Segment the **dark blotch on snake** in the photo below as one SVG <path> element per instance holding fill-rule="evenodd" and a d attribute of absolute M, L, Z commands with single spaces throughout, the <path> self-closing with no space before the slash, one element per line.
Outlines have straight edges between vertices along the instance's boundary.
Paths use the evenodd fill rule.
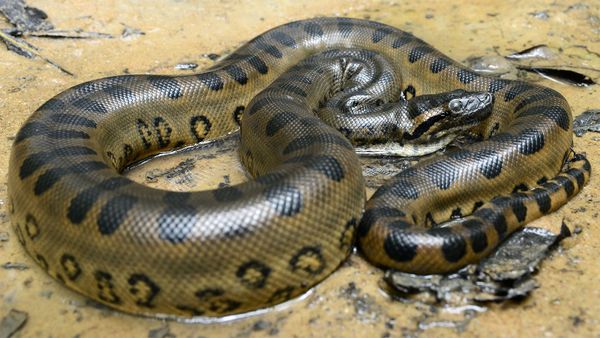
<path fill-rule="evenodd" d="M 545 143 L 544 134 L 539 130 L 530 128 L 522 131 L 515 137 L 517 144 L 518 149 L 521 154 L 528 155 L 534 154 L 544 148 Z"/>
<path fill-rule="evenodd" d="M 566 173 L 570 176 L 576 180 L 579 189 L 581 189 L 583 187 L 585 180 L 584 174 L 581 170 L 574 168 L 570 168 Z"/>
<path fill-rule="evenodd" d="M 557 176 L 555 179 L 559 185 L 563 187 L 568 197 L 572 196 L 575 188 L 572 181 L 567 177 L 563 176 Z"/>
<path fill-rule="evenodd" d="M 100 212 L 97 223 L 100 233 L 104 235 L 111 235 L 117 230 L 126 218 L 128 213 L 134 206 L 138 200 L 136 197 L 127 195 L 120 195 L 110 199 L 105 203 Z"/>
<path fill-rule="evenodd" d="M 479 169 L 480 173 L 490 180 L 496 177 L 501 173 L 503 166 L 503 162 L 502 158 L 500 154 L 492 150 L 483 150 L 479 152 L 473 153 L 474 158 L 478 159 L 478 163 L 479 162 L 484 164 Z M 485 162 L 481 160 L 486 159 Z"/>
<path fill-rule="evenodd" d="M 53 168 L 49 169 L 41 175 L 38 178 L 35 185 L 34 190 L 35 195 L 41 195 L 49 189 L 56 183 L 65 176 L 73 173 L 78 174 L 87 173 L 99 170 L 109 168 L 105 163 L 97 161 L 85 161 L 67 168 Z"/>
<path fill-rule="evenodd" d="M 499 91 L 505 87 L 509 82 L 505 80 L 499 79 L 492 79 L 490 83 L 487 91 L 493 94 Z"/>
<path fill-rule="evenodd" d="M 453 164 L 446 161 L 432 163 L 424 168 L 424 172 L 427 177 L 439 188 L 443 190 L 447 190 L 451 185 L 455 183 L 462 173 L 462 169 Z"/>
<path fill-rule="evenodd" d="M 297 46 L 296 42 L 293 37 L 283 32 L 275 32 L 271 34 L 271 36 L 274 40 L 283 45 L 292 48 L 297 48 Z"/>
<path fill-rule="evenodd" d="M 132 181 L 124 177 L 114 177 L 106 180 L 97 185 L 79 192 L 70 202 L 67 212 L 68 219 L 74 224 L 79 224 L 84 220 L 88 213 L 97 202 L 101 194 L 105 191 L 111 191 L 132 183 Z"/>
<path fill-rule="evenodd" d="M 136 273 L 131 275 L 127 281 L 130 287 L 129 290 L 130 293 L 135 296 L 136 300 L 136 305 L 143 307 L 149 308 L 153 308 L 154 306 L 152 303 L 157 294 L 160 292 L 160 287 L 151 279 L 147 275 L 143 274 Z"/>
<path fill-rule="evenodd" d="M 69 280 L 74 281 L 81 275 L 82 270 L 79 264 L 73 255 L 68 254 L 64 253 L 60 259 L 60 263 L 66 275 Z"/>
<path fill-rule="evenodd" d="M 104 92 L 108 93 L 111 97 L 132 102 L 135 98 L 132 91 L 126 87 L 119 85 L 113 85 L 115 86 L 108 87 L 104 89 Z"/>
<path fill-rule="evenodd" d="M 495 205 L 500 209 L 505 209 L 510 208 L 513 213 L 516 217 L 519 222 L 524 221 L 527 215 L 527 209 L 523 202 L 523 193 L 515 193 L 510 196 L 512 197 L 502 196 L 494 198 L 491 202 Z"/>
<path fill-rule="evenodd" d="M 307 135 L 301 136 L 293 140 L 284 148 L 283 153 L 285 155 L 300 150 L 305 149 L 313 145 L 318 144 L 335 144 L 340 145 L 347 149 L 353 149 L 352 145 L 351 145 L 347 139 L 342 136 L 335 134 L 321 134 L 317 135 Z"/>
<path fill-rule="evenodd" d="M 88 133 L 78 130 L 52 130 L 47 133 L 47 137 L 51 138 L 52 139 L 89 139 L 90 137 Z"/>
<path fill-rule="evenodd" d="M 61 100 L 56 98 L 52 98 L 42 105 L 38 110 L 46 110 L 55 112 L 60 111 L 62 111 L 66 109 L 66 104 L 62 101 Z"/>
<path fill-rule="evenodd" d="M 491 223 L 493 226 L 498 236 L 498 238 L 503 239 L 508 229 L 505 216 L 500 212 L 490 208 L 480 208 L 473 213 L 473 217 L 474 216 Z"/>
<path fill-rule="evenodd" d="M 388 257 L 395 261 L 400 262 L 408 262 L 412 260 L 416 255 L 418 246 L 412 239 L 413 238 L 402 231 L 396 230 L 390 232 L 385 238 L 383 243 L 384 249 Z"/>
<path fill-rule="evenodd" d="M 234 201 L 239 200 L 243 195 L 242 191 L 235 187 L 229 186 L 230 187 L 225 187 L 213 190 L 213 195 L 215 199 L 219 202 L 223 202 Z"/>
<path fill-rule="evenodd" d="M 183 203 L 178 205 L 172 204 L 165 208 L 157 219 L 157 222 L 161 239 L 166 240 L 174 244 L 182 242 L 187 238 L 187 236 L 196 225 L 196 212 L 195 208 L 187 204 Z"/>
<path fill-rule="evenodd" d="M 93 113 L 105 114 L 109 111 L 108 110 L 104 105 L 96 101 L 94 101 L 88 98 L 84 97 L 72 102 L 72 105 L 85 111 Z"/>
<path fill-rule="evenodd" d="M 410 63 L 414 63 L 433 51 L 432 47 L 426 46 L 418 46 L 413 48 L 412 48 L 409 53 L 408 60 Z"/>
<path fill-rule="evenodd" d="M 19 177 L 23 179 L 27 178 L 41 167 L 58 158 L 65 157 L 89 155 L 96 155 L 96 153 L 93 149 L 82 146 L 68 146 L 66 147 L 58 148 L 52 151 L 36 153 L 30 154 L 23 162 L 20 168 Z"/>
<path fill-rule="evenodd" d="M 79 126 L 91 128 L 96 128 L 97 126 L 96 122 L 92 120 L 85 117 L 76 115 L 66 114 L 58 113 L 60 114 L 54 114 L 49 117 L 52 121 L 59 124 Z"/>
<path fill-rule="evenodd" d="M 479 75 L 473 72 L 468 70 L 461 69 L 457 71 L 457 76 L 460 82 L 467 84 L 471 82 L 476 79 Z"/>
<path fill-rule="evenodd" d="M 282 216 L 293 216 L 301 211 L 303 204 L 303 197 L 301 192 L 297 187 L 281 183 L 267 188 L 264 193 L 266 198 L 271 204 L 274 209 Z"/>
<path fill-rule="evenodd" d="M 531 116 L 545 116 L 553 121 L 564 130 L 568 132 L 570 125 L 570 119 L 569 114 L 563 107 L 557 106 L 536 106 L 523 110 L 519 112 L 518 117 Z"/>
<path fill-rule="evenodd" d="M 341 181 L 345 176 L 344 169 L 342 165 L 335 157 L 328 155 L 321 155 L 323 156 L 318 156 L 309 161 L 307 167 L 313 170 L 318 171 L 330 179 L 337 182 Z"/>
<path fill-rule="evenodd" d="M 236 275 L 243 285 L 251 289 L 259 289 L 264 287 L 271 272 L 271 268 L 263 263 L 256 260 L 251 260 L 241 265 L 236 272 Z"/>
<path fill-rule="evenodd" d="M 284 111 L 278 113 L 271 118 L 267 123 L 266 128 L 266 135 L 270 137 L 273 136 L 280 130 L 290 123 L 298 119 L 296 114 L 291 112 Z"/>
<path fill-rule="evenodd" d="M 202 115 L 193 116 L 190 120 L 190 131 L 194 136 L 197 142 L 203 141 L 209 133 L 212 127 L 212 123 L 210 121 L 206 116 Z M 198 130 L 198 125 L 201 125 L 203 129 L 201 134 Z"/>
<path fill-rule="evenodd" d="M 212 72 L 205 72 L 207 73 L 203 73 L 196 75 L 197 79 L 209 88 L 214 91 L 217 91 L 223 89 L 224 85 L 224 83 L 220 76 Z"/>
<path fill-rule="evenodd" d="M 472 248 L 475 253 L 479 253 L 483 251 L 487 248 L 488 244 L 487 237 L 485 230 L 485 225 L 481 220 L 473 218 L 469 218 L 463 222 L 463 226 L 468 230 L 469 236 L 471 243 Z"/>
<path fill-rule="evenodd" d="M 466 253 L 466 243 L 464 238 L 459 234 L 453 232 L 448 228 L 432 228 L 427 231 L 430 235 L 442 238 L 443 242 L 441 250 L 446 260 L 453 263 L 458 261 L 463 258 Z"/>
<path fill-rule="evenodd" d="M 250 65 L 261 74 L 267 74 L 269 69 L 266 63 L 259 57 L 255 55 L 251 55 L 247 60 Z"/>
<path fill-rule="evenodd" d="M 409 200 L 414 200 L 418 198 L 420 194 L 417 188 L 414 184 L 407 180 L 397 180 L 392 186 L 388 188 L 386 192 L 394 196 Z"/>
<path fill-rule="evenodd" d="M 382 27 L 375 30 L 372 36 L 372 41 L 373 43 L 377 43 L 381 41 L 384 38 L 393 32 L 394 31 L 390 28 L 386 27 Z"/>
<path fill-rule="evenodd" d="M 257 43 L 256 44 L 256 48 L 270 55 L 275 58 L 279 59 L 283 57 L 283 55 L 281 51 L 275 46 L 262 41 Z"/>
<path fill-rule="evenodd" d="M 368 233 L 371 227 L 381 218 L 388 217 L 392 218 L 399 217 L 406 217 L 405 213 L 398 209 L 393 208 L 389 207 L 380 207 L 374 208 L 367 209 L 364 213 L 360 222 L 358 226 L 357 233 L 358 237 L 365 237 Z"/>
<path fill-rule="evenodd" d="M 172 99 L 177 99 L 183 95 L 183 91 L 181 87 L 177 81 L 173 78 L 166 76 L 150 75 L 148 77 L 148 81 L 151 85 L 160 90 L 162 94 Z"/>
<path fill-rule="evenodd" d="M 505 93 L 504 100 L 507 101 L 511 101 L 518 96 L 529 90 L 535 88 L 531 85 L 524 83 L 518 82 L 508 89 L 509 90 Z"/>
<path fill-rule="evenodd" d="M 304 31 L 310 35 L 312 37 L 322 37 L 324 33 L 320 25 L 316 23 L 309 22 L 304 25 Z"/>
<path fill-rule="evenodd" d="M 240 67 L 235 65 L 229 65 L 224 68 L 225 71 L 237 82 L 242 85 L 246 84 L 248 80 L 247 75 L 244 70 Z"/>
<path fill-rule="evenodd" d="M 19 131 L 16 136 L 14 143 L 17 144 L 24 140 L 34 136 L 47 134 L 49 129 L 45 124 L 38 122 L 29 122 L 24 125 Z"/>
<path fill-rule="evenodd" d="M 403 36 L 396 38 L 392 43 L 392 48 L 396 49 L 401 47 L 412 42 L 414 39 L 412 36 L 408 35 L 403 35 Z"/>
<path fill-rule="evenodd" d="M 442 71 L 448 66 L 452 63 L 448 60 L 444 58 L 437 58 L 431 63 L 430 67 L 430 71 L 433 73 L 438 73 Z"/>
<path fill-rule="evenodd" d="M 354 24 L 349 20 L 346 20 L 346 18 L 338 18 L 338 29 L 342 36 L 346 37 L 350 35 L 353 29 Z"/>
<path fill-rule="evenodd" d="M 548 212 L 551 208 L 551 200 L 549 192 L 545 189 L 540 188 L 536 188 L 532 190 L 533 196 L 539 208 L 540 212 L 544 213 L 544 214 Z"/>

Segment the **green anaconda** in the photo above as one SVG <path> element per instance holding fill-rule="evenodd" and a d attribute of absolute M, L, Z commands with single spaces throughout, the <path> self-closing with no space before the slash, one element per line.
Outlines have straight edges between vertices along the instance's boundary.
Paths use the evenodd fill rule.
<path fill-rule="evenodd" d="M 367 259 L 380 266 L 421 274 L 450 272 L 484 257 L 516 228 L 567 203 L 589 180 L 590 166 L 584 156 L 572 155 L 572 120 L 569 105 L 558 92 L 538 85 L 483 76 L 469 70 L 408 33 L 380 23 L 346 18 L 320 18 L 289 23 L 261 34 L 201 74 L 182 76 L 129 75 L 94 80 L 64 91 L 41 106 L 20 129 L 14 142 L 9 169 L 9 212 L 16 234 L 26 250 L 50 275 L 72 289 L 121 311 L 140 314 L 186 316 L 218 316 L 239 313 L 275 304 L 297 296 L 329 275 L 348 255 L 355 240 Z M 202 192 L 161 191 L 135 182 L 119 174 L 128 164 L 158 151 L 210 140 L 240 129 L 240 159 L 254 178 L 243 184 Z M 365 204 L 365 186 L 353 144 L 379 142 L 389 134 L 399 146 L 413 153 L 430 144 L 443 148 L 460 131 L 479 141 L 425 159 L 391 179 Z"/>

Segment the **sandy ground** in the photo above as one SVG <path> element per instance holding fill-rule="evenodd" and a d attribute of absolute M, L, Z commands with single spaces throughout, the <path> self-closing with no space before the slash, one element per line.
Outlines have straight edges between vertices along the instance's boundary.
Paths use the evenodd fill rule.
<path fill-rule="evenodd" d="M 600 3 L 596 1 L 473 1 L 468 5 L 453 5 L 448 1 L 277 1 L 107 0 L 99 2 L 32 0 L 28 4 L 44 10 L 57 28 L 101 32 L 113 35 L 112 39 L 65 39 L 27 38 L 42 54 L 76 75 L 69 76 L 40 60 L 26 59 L 0 47 L 0 206 L 5 205 L 8 153 L 18 128 L 32 111 L 60 91 L 87 80 L 126 73 L 183 74 L 191 71 L 175 69 L 175 64 L 193 62 L 201 69 L 212 64 L 209 54 L 225 54 L 268 28 L 293 20 L 323 15 L 347 16 L 373 19 L 410 31 L 462 63 L 472 57 L 505 55 L 539 44 L 546 44 L 558 52 L 550 65 L 567 66 L 600 80 Z M 524 300 L 461 307 L 393 300 L 381 288 L 382 271 L 372 267 L 359 256 L 355 254 L 336 272 L 303 298 L 266 313 L 223 323 L 190 324 L 132 317 L 94 304 L 48 277 L 22 250 L 12 230 L 5 208 L 0 209 L 0 319 L 18 312 L 26 313 L 27 320 L 13 337 L 249 337 L 275 336 L 288 337 L 411 337 L 415 336 L 600 337 L 600 264 L 596 256 L 600 247 L 600 227 L 596 224 L 599 178 L 594 173 L 589 186 L 560 211 L 534 222 L 536 226 L 557 230 L 563 221 L 571 227 L 579 227 L 582 231 L 567 239 L 544 261 L 535 277 L 540 287 Z M 215 185 L 200 177 L 212 168 L 233 167 L 216 163 L 187 166 L 180 158 L 169 162 L 161 159 L 128 174 L 148 184 L 163 184 L 171 189 L 199 189 L 198 184 Z M 600 106 L 598 86 L 579 88 L 545 80 L 541 82 L 559 91 L 569 100 L 575 114 Z M 594 168 L 600 168 L 597 133 L 575 138 L 575 148 L 588 154 Z M 243 179 L 239 170 L 230 169 L 231 184 Z M 145 34 L 122 35 L 123 29 L 136 28 Z M 7 326 L 6 320 L 0 327 L 0 338 Z M 10 26 L 0 19 L 0 29 Z M 182 167 L 178 175 L 166 175 Z"/>

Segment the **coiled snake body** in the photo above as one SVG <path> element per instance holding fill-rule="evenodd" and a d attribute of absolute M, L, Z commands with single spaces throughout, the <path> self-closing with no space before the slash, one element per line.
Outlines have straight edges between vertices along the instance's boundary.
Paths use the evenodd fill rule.
<path fill-rule="evenodd" d="M 300 294 L 330 274 L 349 254 L 355 236 L 364 255 L 375 264 L 417 273 L 440 273 L 455 270 L 488 254 L 507 235 L 525 223 L 559 208 L 589 180 L 590 166 L 583 156 L 569 156 L 572 141 L 570 108 L 564 98 L 554 90 L 527 83 L 481 76 L 463 67 L 410 34 L 379 23 L 345 18 L 320 18 L 285 24 L 257 37 L 204 73 L 190 76 L 118 76 L 84 83 L 61 93 L 41 106 L 19 131 L 14 142 L 9 171 L 9 210 L 16 234 L 28 253 L 51 275 L 69 287 L 117 309 L 131 313 L 186 316 L 217 316 L 242 312 L 278 303 Z M 240 158 L 255 179 L 240 185 L 201 192 L 164 192 L 134 182 L 118 174 L 129 163 L 157 151 L 211 139 L 236 130 L 241 120 Z M 448 104 L 435 101 L 457 89 L 478 93 L 484 101 L 493 95 L 493 112 L 482 123 L 471 127 L 469 118 L 462 121 L 470 136 L 484 140 L 425 160 L 389 181 L 366 203 L 361 167 L 351 145 L 371 136 L 391 132 L 405 148 L 416 151 L 429 141 L 442 147 L 455 137 L 435 128 L 448 116 Z M 421 94 L 447 93 L 419 101 Z M 418 94 L 417 99 L 402 102 L 402 97 Z M 322 115 L 333 127 L 321 122 L 317 115 Z M 451 219 L 447 226 L 430 226 Z"/>

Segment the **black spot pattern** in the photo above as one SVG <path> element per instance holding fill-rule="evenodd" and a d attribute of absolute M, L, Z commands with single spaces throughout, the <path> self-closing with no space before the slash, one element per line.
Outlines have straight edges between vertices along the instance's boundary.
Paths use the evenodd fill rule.
<path fill-rule="evenodd" d="M 413 63 L 419 60 L 429 53 L 433 52 L 433 48 L 426 46 L 417 46 L 410 50 L 408 57 L 408 62 Z"/>
<path fill-rule="evenodd" d="M 306 246 L 297 252 L 291 259 L 289 263 L 292 271 L 296 272 L 296 271 L 300 270 L 305 272 L 311 275 L 318 275 L 324 270 L 325 266 L 325 262 L 320 247 L 316 246 Z"/>
<path fill-rule="evenodd" d="M 268 266 L 263 263 L 256 260 L 251 260 L 241 265 L 237 270 L 236 275 L 243 285 L 251 289 L 259 289 L 264 287 L 271 272 L 271 270 Z"/>
<path fill-rule="evenodd" d="M 409 200 L 414 200 L 418 198 L 420 194 L 416 186 L 411 182 L 407 180 L 398 180 L 390 187 L 387 190 L 388 193 L 394 196 Z"/>
<path fill-rule="evenodd" d="M 431 63 L 430 67 L 430 71 L 433 73 L 438 73 L 442 71 L 450 65 L 451 63 L 448 59 L 444 58 L 437 58 Z"/>
<path fill-rule="evenodd" d="M 61 100 L 56 98 L 52 98 L 43 104 L 38 110 L 52 111 L 54 112 L 63 111 L 67 108 L 66 107 L 65 103 Z"/>
<path fill-rule="evenodd" d="M 338 18 L 338 29 L 342 36 L 346 37 L 350 35 L 353 29 L 354 25 L 352 21 L 348 20 L 345 18 Z"/>
<path fill-rule="evenodd" d="M 101 103 L 90 99 L 85 97 L 84 97 L 72 102 L 72 105 L 84 111 L 92 113 L 100 114 L 104 114 L 108 113 L 108 109 Z"/>
<path fill-rule="evenodd" d="M 286 286 L 288 287 L 281 288 L 276 290 L 271 296 L 268 301 L 269 304 L 274 304 L 289 300 L 293 297 L 295 290 L 296 289 L 292 286 Z"/>
<path fill-rule="evenodd" d="M 520 153 L 526 155 L 530 155 L 536 153 L 544 148 L 545 142 L 544 135 L 542 131 L 535 129 L 524 129 L 518 136 L 518 149 Z"/>
<path fill-rule="evenodd" d="M 316 23 L 309 22 L 304 25 L 304 31 L 309 34 L 310 37 L 322 37 L 324 33 L 320 25 Z"/>
<path fill-rule="evenodd" d="M 34 194 L 37 196 L 42 194 L 53 186 L 65 176 L 71 174 L 79 174 L 88 173 L 103 169 L 107 169 L 108 167 L 105 163 L 97 161 L 85 161 L 67 168 L 55 168 L 49 169 L 39 176 L 34 187 Z"/>
<path fill-rule="evenodd" d="M 39 135 L 44 135 L 48 133 L 48 128 L 45 124 L 38 122 L 29 122 L 22 126 L 15 138 L 14 144 L 17 144 L 31 137 Z"/>
<path fill-rule="evenodd" d="M 207 288 L 209 289 L 198 290 L 195 294 L 200 303 L 203 304 L 204 309 L 197 312 L 201 315 L 207 312 L 209 312 L 220 314 L 229 312 L 233 311 L 241 306 L 241 302 L 236 301 L 229 298 L 225 296 L 225 291 L 220 288 Z"/>
<path fill-rule="evenodd" d="M 380 218 L 387 217 L 393 218 L 394 217 L 406 217 L 405 213 L 398 209 L 393 208 L 389 207 L 380 207 L 378 208 L 371 208 L 366 210 L 363 215 L 358 227 L 357 234 L 360 237 L 365 237 L 368 233 L 370 229 Z"/>
<path fill-rule="evenodd" d="M 342 233 L 339 240 L 339 248 L 342 250 L 347 250 L 351 249 L 352 245 L 354 242 L 354 234 L 357 226 L 357 222 L 356 218 L 353 217 L 353 218 L 349 220 L 346 224 Z"/>
<path fill-rule="evenodd" d="M 520 82 L 515 84 L 511 87 L 508 90 L 505 94 L 504 99 L 506 102 L 511 101 L 516 97 L 520 95 L 529 90 L 533 89 L 533 86 L 530 85 L 525 83 L 520 83 Z"/>
<path fill-rule="evenodd" d="M 392 44 L 392 48 L 397 49 L 412 42 L 414 39 L 412 36 L 408 35 L 404 35 L 400 37 L 399 37 L 394 40 Z"/>
<path fill-rule="evenodd" d="M 233 113 L 233 118 L 234 120 L 238 126 L 241 125 L 241 121 L 243 113 L 245 109 L 245 106 L 241 105 L 239 106 L 237 106 Z"/>
<path fill-rule="evenodd" d="M 393 32 L 394 31 L 390 28 L 386 27 L 382 27 L 377 29 L 373 32 L 372 38 L 372 42 L 375 43 L 377 43 L 384 39 L 387 36 Z"/>
<path fill-rule="evenodd" d="M 243 195 L 242 191 L 235 187 L 224 187 L 222 188 L 213 190 L 213 195 L 215 199 L 219 202 L 225 202 L 234 201 L 238 200 L 243 197 Z"/>
<path fill-rule="evenodd" d="M 536 106 L 520 111 L 518 117 L 531 116 L 544 116 L 555 122 L 558 126 L 562 128 L 563 130 L 568 131 L 570 126 L 570 119 L 569 114 L 563 107 L 559 106 Z"/>
<path fill-rule="evenodd" d="M 573 194 L 575 189 L 573 183 L 568 177 L 562 176 L 557 176 L 555 179 L 559 185 L 563 187 L 564 188 L 567 195 L 567 197 L 571 197 Z"/>
<path fill-rule="evenodd" d="M 48 138 L 55 139 L 89 139 L 90 137 L 88 133 L 78 130 L 66 130 L 62 129 L 60 130 L 54 130 L 50 131 L 46 134 Z"/>
<path fill-rule="evenodd" d="M 527 209 L 522 200 L 522 193 L 516 193 L 511 195 L 511 197 L 502 196 L 494 198 L 491 202 L 495 205 L 500 209 L 510 208 L 517 219 L 520 222 L 524 221 L 526 217 L 527 213 Z"/>
<path fill-rule="evenodd" d="M 129 288 L 129 292 L 134 296 L 136 304 L 141 307 L 150 308 L 154 307 L 153 301 L 160 291 L 160 287 L 151 279 L 147 275 L 137 273 L 139 274 L 132 274 L 128 280 Z"/>
<path fill-rule="evenodd" d="M 433 182 L 439 189 L 446 190 L 453 184 L 454 184 L 461 174 L 462 170 L 452 163 L 448 163 L 447 161 L 439 161 L 441 162 L 436 162 L 429 165 L 425 168 L 425 175 L 430 178 Z"/>
<path fill-rule="evenodd" d="M 549 192 L 547 190 L 539 188 L 536 188 L 532 190 L 532 191 L 534 199 L 535 199 L 540 211 L 541 212 L 545 214 L 546 213 L 551 209 L 551 200 Z"/>
<path fill-rule="evenodd" d="M 315 170 L 321 173 L 329 179 L 334 181 L 339 182 L 345 177 L 344 169 L 342 165 L 335 157 L 328 155 L 323 155 L 321 156 L 314 157 L 308 162 L 307 167 L 313 170 Z"/>
<path fill-rule="evenodd" d="M 82 146 L 67 146 L 48 152 L 42 152 L 30 154 L 23 162 L 20 168 L 19 175 L 20 179 L 24 179 L 35 173 L 40 168 L 57 158 L 87 155 L 96 155 L 96 152 L 92 149 Z"/>
<path fill-rule="evenodd" d="M 458 261 L 463 258 L 466 253 L 466 243 L 463 237 L 459 234 L 453 232 L 448 228 L 433 228 L 427 231 L 432 235 L 443 239 L 442 252 L 446 260 L 453 263 Z"/>
<path fill-rule="evenodd" d="M 183 242 L 196 224 L 196 211 L 194 207 L 187 202 L 191 194 L 187 192 L 167 192 L 163 199 L 167 206 L 159 216 L 157 222 L 159 228 L 160 238 L 175 244 Z"/>
<path fill-rule="evenodd" d="M 183 96 L 183 90 L 179 84 L 174 78 L 166 76 L 160 76 L 152 75 L 148 77 L 148 81 L 151 85 L 160 90 L 161 93 L 171 99 L 176 99 Z"/>
<path fill-rule="evenodd" d="M 502 213 L 490 208 L 480 208 L 474 212 L 473 215 L 474 216 L 491 223 L 493 226 L 497 234 L 499 239 L 503 239 L 506 235 L 508 228 L 505 217 Z"/>
<path fill-rule="evenodd" d="M 467 84 L 471 82 L 476 79 L 479 75 L 473 72 L 468 70 L 461 69 L 457 72 L 457 76 L 460 82 Z"/>
<path fill-rule="evenodd" d="M 303 197 L 301 191 L 297 187 L 286 184 L 279 184 L 269 187 L 265 191 L 265 196 L 275 210 L 282 216 L 293 216 L 301 211 L 303 204 Z"/>
<path fill-rule="evenodd" d="M 584 174 L 581 170 L 574 168 L 570 169 L 566 172 L 566 173 L 570 176 L 576 180 L 578 188 L 582 188 L 585 182 L 585 178 Z"/>
<path fill-rule="evenodd" d="M 97 185 L 79 192 L 70 202 L 67 212 L 68 219 L 74 224 L 80 224 L 85 218 L 87 214 L 96 203 L 100 196 L 105 191 L 111 191 L 121 187 L 132 183 L 132 181 L 124 177 L 114 177 L 106 180 Z"/>
<path fill-rule="evenodd" d="M 40 232 L 40 228 L 36 219 L 32 214 L 27 214 L 26 217 L 25 226 L 25 230 L 31 240 L 34 240 L 38 236 Z"/>
<path fill-rule="evenodd" d="M 54 123 L 68 125 L 72 125 L 85 127 L 92 128 L 96 128 L 97 126 L 96 122 L 92 120 L 85 117 L 76 115 L 66 114 L 58 113 L 60 114 L 54 114 L 49 117 Z"/>
<path fill-rule="evenodd" d="M 98 270 L 94 274 L 97 283 L 98 293 L 98 298 L 106 302 L 113 304 L 121 304 L 121 299 L 114 291 L 113 277 L 110 273 Z"/>
<path fill-rule="evenodd" d="M 499 91 L 505 87 L 509 82 L 505 80 L 499 79 L 492 79 L 490 83 L 487 91 L 493 94 Z"/>
<path fill-rule="evenodd" d="M 401 231 L 396 230 L 390 232 L 386 237 L 384 241 L 384 249 L 388 257 L 395 261 L 400 262 L 408 262 L 412 260 L 416 255 L 418 245 L 414 241 L 411 236 Z"/>
<path fill-rule="evenodd" d="M 97 223 L 99 231 L 103 235 L 110 235 L 117 231 L 126 218 L 128 213 L 134 206 L 138 200 L 136 197 L 127 195 L 120 195 L 112 198 L 105 203 L 100 212 Z"/>
<path fill-rule="evenodd" d="M 64 272 L 69 280 L 74 281 L 80 276 L 82 272 L 81 268 L 79 264 L 73 255 L 68 254 L 64 253 L 60 259 L 60 263 L 62 267 Z"/>
<path fill-rule="evenodd" d="M 104 89 L 104 92 L 108 93 L 111 97 L 123 100 L 133 101 L 134 100 L 134 96 L 132 91 L 126 87 L 119 85 L 113 85 L 115 86 L 111 86 Z"/>
<path fill-rule="evenodd" d="M 267 43 L 261 40 L 261 41 L 255 44 L 256 48 L 278 59 L 282 58 L 283 56 L 282 52 L 275 46 Z"/>
<path fill-rule="evenodd" d="M 293 140 L 284 148 L 283 153 L 285 155 L 300 150 L 305 149 L 316 144 L 335 144 L 340 145 L 347 149 L 353 149 L 352 146 L 347 139 L 342 136 L 335 134 L 321 134 L 317 135 L 307 135 L 301 136 Z"/>
<path fill-rule="evenodd" d="M 192 134 L 195 138 L 197 142 L 201 142 L 206 138 L 210 131 L 212 127 L 212 123 L 210 121 L 207 116 L 201 115 L 195 115 L 190 120 L 190 130 Z"/>
<path fill-rule="evenodd" d="M 292 122 L 297 120 L 297 115 L 291 112 L 284 111 L 276 114 L 267 122 L 266 129 L 266 135 L 270 137 L 275 135 L 281 129 Z"/>
<path fill-rule="evenodd" d="M 253 56 L 249 56 L 247 60 L 250 65 L 261 74 L 267 74 L 269 69 L 266 63 L 259 57 L 255 55 L 251 55 Z"/>
<path fill-rule="evenodd" d="M 217 91 L 223 89 L 224 85 L 224 83 L 220 76 L 212 72 L 208 72 L 206 73 L 198 74 L 197 76 L 198 80 L 208 87 L 209 88 L 214 91 Z"/>
<path fill-rule="evenodd" d="M 237 82 L 242 85 L 246 84 L 248 80 L 247 75 L 244 70 L 240 67 L 235 65 L 230 65 L 224 68 L 224 70 Z"/>
<path fill-rule="evenodd" d="M 483 164 L 479 169 L 480 173 L 490 180 L 496 177 L 501 173 L 503 166 L 503 160 L 500 154 L 494 151 L 490 150 L 485 150 L 473 154 L 475 158 L 482 159 L 486 159 L 486 161 L 477 161 Z"/>
<path fill-rule="evenodd" d="M 278 31 L 273 33 L 272 33 L 271 37 L 276 41 L 281 44 L 287 47 L 293 48 L 297 48 L 297 44 L 293 37 L 283 32 Z"/>
<path fill-rule="evenodd" d="M 472 249 L 475 253 L 479 253 L 483 251 L 487 248 L 488 244 L 487 237 L 485 230 L 485 226 L 483 222 L 475 218 L 471 218 L 464 221 L 463 225 L 468 231 Z"/>
<path fill-rule="evenodd" d="M 450 217 L 452 219 L 458 219 L 463 217 L 461 208 L 460 207 L 456 207 L 458 208 L 453 209 Z"/>

